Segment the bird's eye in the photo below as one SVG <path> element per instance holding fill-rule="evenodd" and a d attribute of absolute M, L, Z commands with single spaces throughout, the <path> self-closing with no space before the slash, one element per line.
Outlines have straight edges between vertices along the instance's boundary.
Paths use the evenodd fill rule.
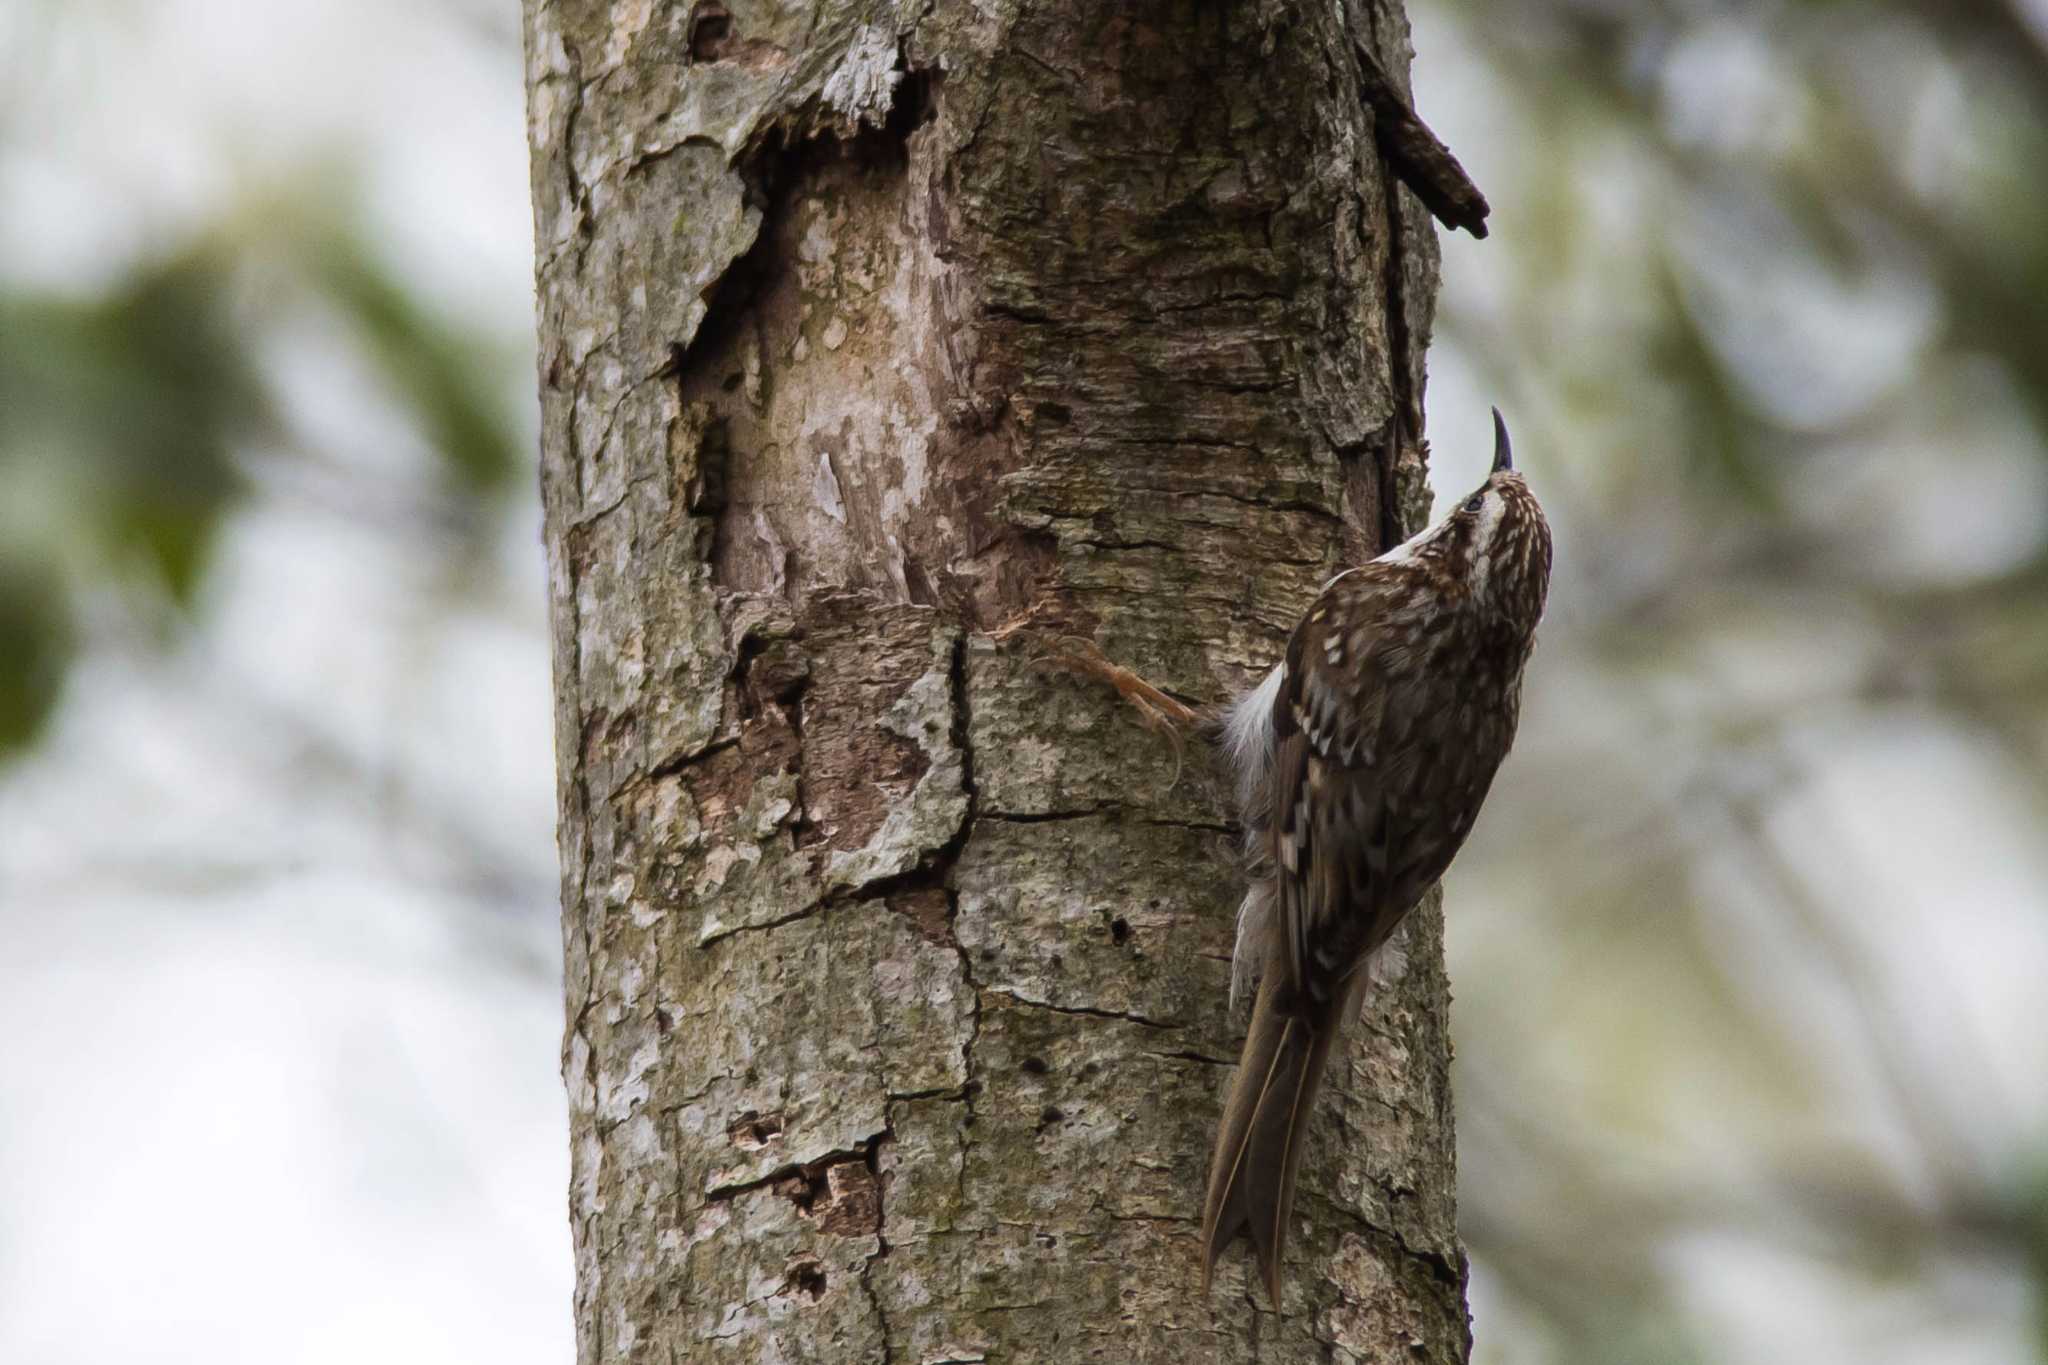
<path fill-rule="evenodd" d="M 1484 497 L 1483 493 L 1476 493 L 1463 504 L 1464 510 L 1469 513 L 1479 513 L 1483 505 Z"/>

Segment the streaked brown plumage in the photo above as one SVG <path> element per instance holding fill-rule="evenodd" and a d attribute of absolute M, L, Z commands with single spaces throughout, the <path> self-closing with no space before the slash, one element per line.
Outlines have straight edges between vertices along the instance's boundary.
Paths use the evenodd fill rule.
<path fill-rule="evenodd" d="M 1368 961 L 1455 857 L 1514 738 L 1523 670 L 1547 593 L 1552 544 L 1541 508 L 1512 463 L 1505 427 L 1496 411 L 1496 463 L 1486 483 L 1429 531 L 1328 583 L 1291 635 L 1284 661 L 1234 707 L 1225 730 L 1238 773 L 1254 879 L 1240 914 L 1236 982 L 1260 979 L 1253 1017 L 1213 1150 L 1204 1219 L 1204 1289 L 1223 1248 L 1248 1235 L 1276 1309 L 1280 1301 L 1280 1267 L 1307 1122 L 1332 1043 L 1363 997 Z"/>

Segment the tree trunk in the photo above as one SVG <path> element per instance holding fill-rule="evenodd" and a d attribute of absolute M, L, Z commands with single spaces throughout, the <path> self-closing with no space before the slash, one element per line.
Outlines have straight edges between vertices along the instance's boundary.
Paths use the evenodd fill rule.
<path fill-rule="evenodd" d="M 540 304 L 546 530 L 553 607 L 579 1352 L 581 1361 L 1464 1361 L 1469 1347 L 1454 1210 L 1445 987 L 1436 904 L 1411 919 L 1407 974 L 1370 1006 L 1333 1071 L 1303 1168 L 1284 1313 L 1274 1316 L 1234 1252 L 1202 1301 L 1197 1246 L 1206 1154 L 1243 1025 L 1226 1006 L 1238 869 L 1225 797 L 1197 741 L 1184 761 L 1109 691 L 1042 665 L 1051 641 L 1077 634 L 1188 698 L 1219 699 L 1270 664 L 1319 583 L 1414 522 L 1425 505 L 1418 398 L 1437 269 L 1433 226 L 1382 166 L 1355 40 L 1404 83 L 1409 53 L 1400 0 L 871 4 L 828 0 L 527 0 L 529 85 Z"/>

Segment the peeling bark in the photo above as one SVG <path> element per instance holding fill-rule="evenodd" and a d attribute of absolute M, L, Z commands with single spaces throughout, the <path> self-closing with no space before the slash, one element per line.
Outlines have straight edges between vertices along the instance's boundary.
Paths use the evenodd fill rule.
<path fill-rule="evenodd" d="M 1196 752 L 1184 765 L 1109 695 L 1040 665 L 1049 640 L 1078 633 L 1189 698 L 1218 699 L 1269 663 L 1318 583 L 1416 522 L 1424 506 L 1420 397 L 1437 268 L 1434 228 L 1380 158 L 1421 135 L 1375 127 L 1376 108 L 1413 120 L 1399 1 L 1079 4 L 527 0 L 528 73 L 542 349 L 543 477 L 555 656 L 579 1356 L 582 1361 L 1465 1360 L 1464 1257 L 1455 1237 L 1445 989 L 1436 905 L 1411 919 L 1407 972 L 1372 1004 L 1332 1077 L 1306 1160 L 1285 1314 L 1260 1308 L 1235 1258 L 1202 1303 L 1195 1252 L 1206 1148 L 1238 1038 L 1225 1004 L 1238 872 L 1223 794 Z"/>

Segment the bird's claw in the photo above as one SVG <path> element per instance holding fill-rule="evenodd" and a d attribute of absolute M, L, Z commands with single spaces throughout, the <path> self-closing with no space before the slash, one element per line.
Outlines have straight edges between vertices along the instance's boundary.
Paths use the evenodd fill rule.
<path fill-rule="evenodd" d="M 1174 779 L 1177 783 L 1185 757 L 1184 728 L 1200 725 L 1201 713 L 1172 697 L 1130 669 L 1111 661 L 1091 639 L 1072 635 L 1057 636 L 1050 649 L 1032 659 L 1035 665 L 1055 667 L 1105 683 L 1136 711 L 1142 724 L 1149 730 L 1166 735 L 1173 747 L 1176 760 Z"/>

